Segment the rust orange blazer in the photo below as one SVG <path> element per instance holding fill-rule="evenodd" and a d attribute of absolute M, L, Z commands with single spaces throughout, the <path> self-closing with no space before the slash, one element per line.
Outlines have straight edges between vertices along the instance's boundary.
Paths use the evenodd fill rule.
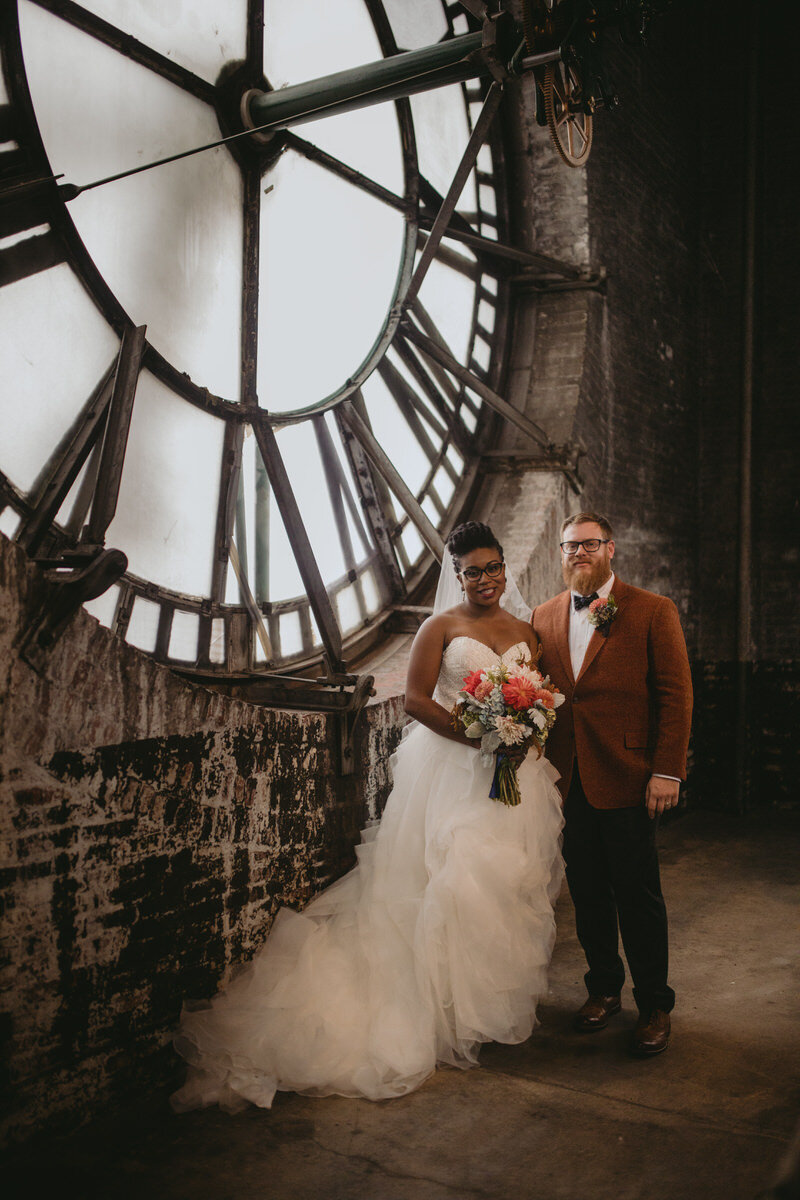
<path fill-rule="evenodd" d="M 559 789 L 566 798 L 576 757 L 584 790 L 590 805 L 600 809 L 631 807 L 644 802 L 646 784 L 653 773 L 684 779 L 692 709 L 692 686 L 687 652 L 676 606 L 667 598 L 626 584 L 615 576 L 612 592 L 618 608 L 607 637 L 594 630 L 577 681 L 573 676 L 569 648 L 569 590 L 535 608 L 530 620 L 542 646 L 540 668 L 566 696 L 546 745 L 546 755 L 560 773 Z"/>

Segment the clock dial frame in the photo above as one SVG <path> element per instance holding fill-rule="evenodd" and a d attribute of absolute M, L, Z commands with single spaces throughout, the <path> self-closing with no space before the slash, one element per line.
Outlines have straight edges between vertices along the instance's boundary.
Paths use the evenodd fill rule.
<path fill-rule="evenodd" d="M 162 661 L 194 673 L 241 683 L 256 673 L 323 669 L 330 678 L 351 679 L 346 668 L 393 631 L 409 627 L 442 547 L 441 532 L 459 520 L 480 486 L 480 459 L 501 418 L 518 417 L 501 398 L 509 328 L 510 276 L 575 275 L 568 266 L 510 246 L 502 126 L 486 117 L 477 137 L 484 145 L 473 168 L 465 170 L 473 206 L 451 205 L 418 165 L 412 101 L 394 99 L 406 186 L 402 195 L 315 144 L 305 131 L 281 130 L 266 147 L 232 143 L 243 181 L 241 396 L 236 400 L 211 393 L 145 341 L 138 366 L 177 397 L 223 423 L 210 575 L 206 594 L 187 592 L 129 571 L 93 609 L 119 634 Z M 296 154 L 404 218 L 403 246 L 395 290 L 375 344 L 340 387 L 301 409 L 267 413 L 258 399 L 259 286 L 258 269 L 259 215 L 265 171 L 282 154 Z M 53 182 L 35 185 L 52 173 L 25 75 L 25 58 L 15 6 L 7 5 L 0 30 L 10 102 L 0 108 L 0 129 L 13 139 L 15 159 L 6 162 L 0 267 L 14 282 L 67 264 L 121 342 L 134 324 L 93 260 Z M 54 556 L 80 546 L 82 519 L 92 525 L 90 477 L 103 464 L 103 415 L 111 395 L 113 367 L 109 367 L 27 493 L 5 475 L 0 481 L 10 530 L 31 554 Z M 235 101 L 248 88 L 263 86 L 263 3 L 248 4 L 246 59 L 225 69 L 216 86 L 69 0 L 32 0 L 52 14 L 214 107 L 223 133 L 235 126 Z M 344 571 L 324 576 L 308 533 L 307 480 L 292 477 L 283 451 L 292 426 L 303 426 L 304 446 L 313 445 L 319 468 L 315 485 L 330 513 Z M 455 355 L 427 300 L 435 295 L 435 271 L 471 289 L 469 328 L 464 331 L 465 354 Z M 269 564 L 278 552 L 277 533 L 287 537 L 304 589 L 293 595 L 274 595 Z M 410 488 L 398 469 L 386 414 L 390 407 L 423 466 Z M 477 79 L 457 84 L 468 134 L 480 120 L 491 81 Z M 382 51 L 391 56 L 399 49 L 382 2 L 364 0 Z M 472 19 L 442 4 L 448 38 L 476 27 Z M 525 418 L 515 422 L 542 447 L 547 438 Z M 434 266 L 416 290 L 414 272 L 429 257 Z M 64 518 L 68 493 L 73 511 Z"/>

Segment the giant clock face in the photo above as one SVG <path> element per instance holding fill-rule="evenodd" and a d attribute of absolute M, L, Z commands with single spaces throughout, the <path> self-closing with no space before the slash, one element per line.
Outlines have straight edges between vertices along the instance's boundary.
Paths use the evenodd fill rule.
<path fill-rule="evenodd" d="M 147 325 L 117 510 L 105 540 L 129 557 L 127 576 L 89 609 L 135 645 L 167 661 L 223 672 L 312 661 L 321 651 L 321 635 L 309 601 L 294 527 L 286 529 L 253 427 L 267 419 L 348 654 L 377 637 L 390 606 L 414 595 L 431 561 L 413 519 L 341 417 L 345 402 L 369 428 L 434 527 L 445 530 L 458 518 L 475 479 L 476 442 L 488 420 L 474 391 L 414 346 L 400 323 L 404 291 L 482 104 L 482 86 L 475 81 L 358 111 L 325 116 L 260 141 L 247 138 L 86 191 L 67 204 L 51 194 L 34 227 L 20 227 L 0 242 L 0 265 L 13 264 L 0 291 L 0 348 L 4 378 L 15 380 L 2 394 L 3 531 L 26 542 L 49 480 L 69 456 L 127 328 Z M 274 90 L 465 33 L 468 17 L 440 0 L 340 0 L 335 6 L 302 0 L 197 0 L 193 5 L 122 0 L 21 0 L 3 15 L 2 127 L 11 161 L 4 179 L 61 177 L 80 186 L 218 139 L 236 129 L 241 96 L 250 88 Z M 483 380 L 499 378 L 505 273 L 490 244 L 505 235 L 500 150 L 483 146 L 440 251 L 404 319 Z M 79 534 L 99 450 L 87 456 L 55 516 L 49 544 L 67 547 Z M 257 638 L 253 604 L 265 618 L 271 645 Z"/>

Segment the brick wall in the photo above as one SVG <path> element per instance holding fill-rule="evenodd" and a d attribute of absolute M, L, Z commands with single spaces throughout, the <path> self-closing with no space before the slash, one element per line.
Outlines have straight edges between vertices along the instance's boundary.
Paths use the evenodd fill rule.
<path fill-rule="evenodd" d="M 0 722 L 0 819 L 3 843 L 2 893 L 5 944 L 2 1023 L 11 1100 L 5 1135 L 16 1138 L 33 1129 L 78 1121 L 105 1103 L 178 1078 L 179 1070 L 169 1042 L 184 997 L 205 997 L 261 944 L 279 904 L 298 906 L 352 865 L 360 827 L 379 812 L 388 788 L 388 758 L 398 739 L 403 709 L 396 698 L 370 708 L 360 731 L 358 775 L 342 779 L 337 773 L 337 734 L 333 720 L 319 714 L 282 713 L 248 705 L 186 684 L 80 612 L 39 677 L 18 658 L 14 646 L 38 598 L 36 574 L 19 549 L 0 538 L 0 661 L 6 702 Z"/>

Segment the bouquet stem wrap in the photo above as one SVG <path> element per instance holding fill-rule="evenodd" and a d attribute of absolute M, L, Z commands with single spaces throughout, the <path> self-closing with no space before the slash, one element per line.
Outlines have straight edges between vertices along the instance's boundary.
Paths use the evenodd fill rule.
<path fill-rule="evenodd" d="M 504 753 L 498 753 L 496 757 L 496 764 L 493 778 L 488 798 L 497 800 L 508 806 L 516 806 L 520 804 L 521 798 L 516 768 Z"/>

